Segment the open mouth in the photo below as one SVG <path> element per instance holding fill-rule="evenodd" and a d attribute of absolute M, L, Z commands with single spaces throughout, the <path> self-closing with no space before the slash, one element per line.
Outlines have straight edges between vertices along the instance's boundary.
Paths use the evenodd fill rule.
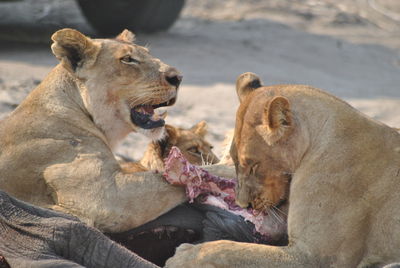
<path fill-rule="evenodd" d="M 160 114 L 153 112 L 158 108 L 163 107 L 170 106 L 174 104 L 177 98 L 173 98 L 169 100 L 169 101 L 154 105 L 147 104 L 135 106 L 135 107 L 131 109 L 131 121 L 136 125 L 141 128 L 146 129 L 151 129 L 161 127 L 165 125 L 164 119 L 166 115 L 166 112 Z"/>

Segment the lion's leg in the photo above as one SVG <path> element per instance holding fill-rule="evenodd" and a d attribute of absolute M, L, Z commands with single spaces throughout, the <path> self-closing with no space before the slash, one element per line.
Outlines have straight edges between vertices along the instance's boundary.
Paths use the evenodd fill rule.
<path fill-rule="evenodd" d="M 278 267 L 286 268 L 303 267 L 317 267 L 308 258 L 293 247 L 278 247 L 246 243 L 242 243 L 222 240 L 197 245 L 183 244 L 177 250 L 175 255 L 167 261 L 166 267 L 172 268 L 175 267 L 188 267 L 192 268 L 199 267 L 219 267 L 240 268 L 245 267 L 252 268 L 261 267 L 265 268 L 269 267 L 273 268 Z"/>
<path fill-rule="evenodd" d="M 77 216 L 88 224 L 96 227 L 105 232 L 122 232 L 136 227 L 154 219 L 187 200 L 183 188 L 169 185 L 160 175 L 153 172 L 140 172 L 127 174 L 123 172 L 117 162 L 111 158 L 101 157 L 97 154 L 81 155 L 71 162 L 53 165 L 46 169 L 44 176 L 48 184 L 55 192 L 55 204 L 54 208 Z"/>
<path fill-rule="evenodd" d="M 141 172 L 148 171 L 148 169 L 144 167 L 141 163 L 137 162 L 121 162 L 120 164 L 122 171 L 122 172 L 127 174 L 130 173 Z"/>

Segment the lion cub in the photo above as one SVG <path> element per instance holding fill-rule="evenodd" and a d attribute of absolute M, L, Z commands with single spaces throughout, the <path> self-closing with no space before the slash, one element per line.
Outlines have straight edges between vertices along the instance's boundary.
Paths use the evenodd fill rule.
<path fill-rule="evenodd" d="M 200 165 L 215 164 L 219 162 L 218 157 L 212 152 L 213 146 L 205 140 L 205 136 L 207 133 L 207 125 L 205 121 L 202 121 L 188 129 L 180 128 L 169 125 L 165 125 L 166 134 L 163 140 L 154 141 L 149 144 L 143 158 L 138 162 L 126 162 L 120 163 L 123 171 L 128 173 L 142 171 L 153 170 L 164 171 L 164 159 L 167 157 L 172 146 L 177 146 L 189 162 L 196 165 Z"/>

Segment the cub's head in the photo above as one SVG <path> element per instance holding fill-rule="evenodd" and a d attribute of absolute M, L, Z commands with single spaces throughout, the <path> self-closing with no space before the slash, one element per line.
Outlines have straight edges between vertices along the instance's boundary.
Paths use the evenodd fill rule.
<path fill-rule="evenodd" d="M 171 149 L 174 146 L 178 147 L 187 160 L 191 163 L 197 165 L 216 164 L 219 160 L 212 150 L 213 147 L 204 139 L 207 132 L 207 126 L 205 121 L 202 121 L 188 129 L 180 128 L 169 125 L 165 125 L 166 133 L 165 137 L 157 141 L 153 141 L 148 147 L 143 157 L 140 162 L 147 170 L 157 170 L 161 171 L 164 170 L 164 159 L 168 157 Z"/>
<path fill-rule="evenodd" d="M 165 139 L 159 141 L 154 143 L 154 144 L 159 152 L 161 159 L 165 159 L 168 155 L 173 145 L 174 146 L 178 147 L 187 160 L 191 163 L 195 165 L 204 165 L 215 164 L 219 161 L 218 157 L 214 154 L 212 150 L 213 146 L 206 141 L 205 137 L 207 133 L 207 123 L 204 121 L 199 122 L 199 123 L 188 129 L 175 127 L 170 125 L 165 125 L 166 135 Z"/>
<path fill-rule="evenodd" d="M 155 57 L 151 56 L 147 48 L 134 44 L 134 35 L 126 29 L 114 39 L 91 39 L 74 29 L 63 29 L 53 34 L 52 50 L 56 57 L 61 61 L 61 65 L 75 77 L 85 107 L 97 126 L 104 131 L 111 144 L 122 138 L 131 131 L 141 131 L 155 138 L 162 136 L 164 123 L 163 116 L 153 111 L 160 107 L 173 105 L 177 97 L 177 93 L 182 77 L 176 69 L 165 64 Z"/>
<path fill-rule="evenodd" d="M 236 116 L 236 123 L 234 137 L 231 147 L 230 153 L 235 165 L 238 178 L 238 185 L 236 191 L 236 202 L 242 207 L 251 207 L 257 210 L 262 211 L 283 205 L 288 199 L 291 169 L 291 156 L 287 153 L 294 144 L 295 122 L 292 116 L 290 105 L 288 99 L 278 95 L 268 88 L 261 86 L 260 80 L 255 74 L 246 73 L 239 76 L 237 83 L 237 91 L 240 103 Z"/>
<path fill-rule="evenodd" d="M 218 157 L 214 154 L 212 150 L 213 146 L 205 140 L 205 136 L 207 133 L 207 125 L 205 121 L 202 121 L 188 129 L 174 127 L 166 124 L 167 137 L 166 142 L 163 158 L 167 158 L 167 154 L 172 146 L 175 146 L 179 148 L 187 160 L 191 163 L 197 165 L 215 164 L 219 161 Z"/>

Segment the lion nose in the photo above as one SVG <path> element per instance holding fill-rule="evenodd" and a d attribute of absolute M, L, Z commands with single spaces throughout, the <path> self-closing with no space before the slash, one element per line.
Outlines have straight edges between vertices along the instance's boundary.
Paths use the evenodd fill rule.
<path fill-rule="evenodd" d="M 179 74 L 176 70 L 173 69 L 165 73 L 165 79 L 168 83 L 169 84 L 178 88 L 182 80 L 183 76 Z"/>

